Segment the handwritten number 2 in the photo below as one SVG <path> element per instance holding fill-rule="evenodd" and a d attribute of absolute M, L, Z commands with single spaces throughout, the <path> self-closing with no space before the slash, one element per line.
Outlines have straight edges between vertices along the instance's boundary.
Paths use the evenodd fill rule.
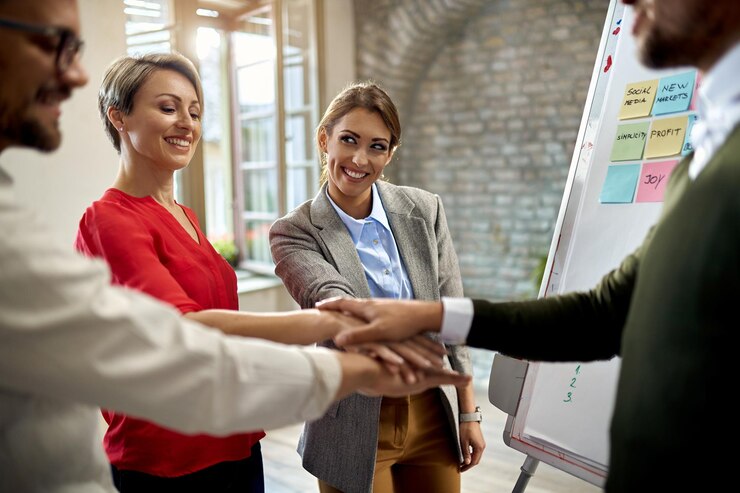
<path fill-rule="evenodd" d="M 575 382 L 576 384 L 577 378 L 573 377 L 570 382 L 569 387 L 575 389 L 576 387 Z M 572 402 L 572 392 L 567 392 L 567 398 L 562 401 L 564 402 Z M 575 369 L 575 375 L 579 375 L 581 367 L 581 365 L 578 365 Z"/>

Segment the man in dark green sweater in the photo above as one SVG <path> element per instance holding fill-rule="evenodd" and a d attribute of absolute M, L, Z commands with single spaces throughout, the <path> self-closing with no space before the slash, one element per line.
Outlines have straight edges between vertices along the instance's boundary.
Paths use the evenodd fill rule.
<path fill-rule="evenodd" d="M 723 491 L 723 466 L 728 457 L 712 451 L 734 446 L 738 435 L 734 421 L 739 414 L 728 403 L 737 384 L 735 332 L 739 325 L 734 307 L 740 300 L 740 72 L 740 0 L 622 0 L 635 9 L 633 32 L 643 64 L 656 68 L 691 65 L 704 72 L 700 96 L 700 120 L 692 137 L 696 151 L 677 166 L 670 180 L 661 217 L 641 246 L 592 290 L 526 302 L 492 303 L 487 301 L 445 299 L 440 303 L 351 300 L 328 301 L 322 308 L 350 311 L 371 322 L 359 331 L 337 337 L 340 345 L 366 340 L 402 338 L 422 330 L 441 331 L 443 339 L 533 360 L 556 361 L 588 361 L 623 357 L 611 429 L 610 470 L 606 486 L 607 491 Z"/>

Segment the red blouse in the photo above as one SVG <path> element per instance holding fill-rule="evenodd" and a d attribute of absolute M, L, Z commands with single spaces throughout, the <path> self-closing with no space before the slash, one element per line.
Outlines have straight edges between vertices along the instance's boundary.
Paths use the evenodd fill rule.
<path fill-rule="evenodd" d="M 102 198 L 91 205 L 81 219 L 75 247 L 86 256 L 103 258 L 110 266 L 113 283 L 141 291 L 172 305 L 184 313 L 209 309 L 238 309 L 235 272 L 214 249 L 200 230 L 196 216 L 190 209 L 181 206 L 197 232 L 199 243 L 194 240 L 171 214 L 151 197 L 137 198 L 115 189 L 108 189 Z M 104 445 L 111 464 L 122 470 L 133 470 L 165 477 L 179 476 L 197 471 L 220 462 L 249 458 L 252 446 L 265 436 L 263 431 L 222 437 L 203 435 L 183 435 L 143 420 L 104 410 L 103 415 L 109 426 L 104 439 Z"/>

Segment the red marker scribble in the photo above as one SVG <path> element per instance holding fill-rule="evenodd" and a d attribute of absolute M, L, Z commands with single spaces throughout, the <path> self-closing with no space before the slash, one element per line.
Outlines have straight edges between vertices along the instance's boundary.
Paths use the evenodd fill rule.
<path fill-rule="evenodd" d="M 621 29 L 621 27 L 617 27 L 612 33 L 614 35 L 618 35 Z"/>
<path fill-rule="evenodd" d="M 605 66 L 603 70 L 605 74 L 607 72 L 608 72 L 612 65 L 612 58 L 610 54 L 607 58 L 607 61 Z"/>

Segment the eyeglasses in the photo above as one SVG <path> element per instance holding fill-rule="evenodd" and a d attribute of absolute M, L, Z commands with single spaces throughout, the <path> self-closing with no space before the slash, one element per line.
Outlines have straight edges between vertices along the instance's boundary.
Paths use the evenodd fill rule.
<path fill-rule="evenodd" d="M 36 25 L 10 20 L 0 18 L 0 27 L 8 28 L 40 35 L 46 37 L 58 37 L 59 41 L 56 47 L 56 57 L 55 59 L 56 69 L 59 74 L 63 74 L 70 66 L 83 48 L 84 42 L 71 30 L 67 28 L 55 26 L 46 26 Z"/>

